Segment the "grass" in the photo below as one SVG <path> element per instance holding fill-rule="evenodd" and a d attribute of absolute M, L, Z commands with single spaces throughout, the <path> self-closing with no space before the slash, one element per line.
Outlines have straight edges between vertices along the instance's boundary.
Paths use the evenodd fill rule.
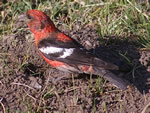
<path fill-rule="evenodd" d="M 89 24 L 94 24 L 97 29 L 98 34 L 103 38 L 106 36 L 120 36 L 125 38 L 130 37 L 136 37 L 136 40 L 144 47 L 148 47 L 150 40 L 150 24 L 149 9 L 150 5 L 147 0 L 147 2 L 138 3 L 134 0 L 131 1 L 127 0 L 116 0 L 118 1 L 109 0 L 102 2 L 98 2 L 98 0 L 93 0 L 95 1 L 91 2 L 88 0 L 83 1 L 79 0 L 74 1 L 74 0 L 59 1 L 52 0 L 51 2 L 48 0 L 40 1 L 42 0 L 35 0 L 35 3 L 33 3 L 29 0 L 21 0 L 18 2 L 14 1 L 10 2 L 2 3 L 2 11 L 0 15 L 1 20 L 2 20 L 0 24 L 2 26 L 0 29 L 0 33 L 1 35 L 10 33 L 13 28 L 14 23 L 15 19 L 18 15 L 23 13 L 32 8 L 33 7 L 39 10 L 45 11 L 46 13 L 50 15 L 51 19 L 57 24 L 60 24 L 65 27 L 71 30 L 72 30 L 73 26 L 80 22 L 81 24 L 78 29 L 79 29 L 84 26 L 82 25 Z"/>
<path fill-rule="evenodd" d="M 146 48 L 150 48 L 150 4 L 147 0 L 140 2 L 135 1 L 137 0 L 102 0 L 100 3 L 99 0 L 93 0 L 91 3 L 91 0 L 21 0 L 17 1 L 17 0 L 9 1 L 4 3 L 0 1 L 0 38 L 4 38 L 4 36 L 15 32 L 13 30 L 16 23 L 16 18 L 20 15 L 24 13 L 29 9 L 36 9 L 41 10 L 47 13 L 57 26 L 62 26 L 66 29 L 73 30 L 75 26 L 79 26 L 75 29 L 79 30 L 85 25 L 90 24 L 94 25 L 101 39 L 104 39 L 109 36 L 113 36 L 122 37 L 121 41 L 129 39 L 136 41 L 140 46 L 138 47 Z M 87 93 L 95 92 L 95 95 L 103 95 L 105 83 L 103 83 L 101 78 L 98 78 L 96 82 L 93 87 L 93 82 L 88 81 L 91 82 L 87 89 Z M 54 92 L 49 89 L 44 95 L 44 96 L 40 98 L 42 102 L 53 95 L 55 95 Z M 74 97 L 77 104 L 78 97 L 76 95 L 74 80 L 73 81 L 73 87 L 66 89 L 67 90 L 74 90 Z M 28 63 L 27 60 L 29 56 L 24 56 L 24 60 L 22 64 L 19 65 L 19 69 Z M 95 98 L 94 96 L 93 102 L 93 106 L 91 111 L 96 112 Z M 123 54 L 119 55 L 123 57 L 128 61 L 128 63 L 132 65 L 130 59 Z M 105 101 L 104 105 L 104 112 L 107 112 L 107 106 Z M 7 63 L 7 58 L 3 58 L 6 65 Z M 120 113 L 122 110 L 122 105 L 120 102 Z M 32 108 L 29 103 L 30 110 L 32 113 Z M 61 94 L 65 92 L 61 91 L 57 91 Z M 39 111 L 45 107 L 41 108 L 39 104 Z M 132 66 L 136 71 L 136 67 Z M 132 70 L 133 74 L 134 76 L 134 70 Z M 3 57 L 7 57 L 4 54 Z M 0 51 L 0 56 L 2 54 Z"/>

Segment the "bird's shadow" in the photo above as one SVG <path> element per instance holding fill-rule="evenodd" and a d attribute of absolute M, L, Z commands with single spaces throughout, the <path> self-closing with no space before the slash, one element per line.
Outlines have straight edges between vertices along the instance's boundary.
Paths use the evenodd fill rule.
<path fill-rule="evenodd" d="M 149 74 L 150 74 L 149 72 L 147 72 L 146 68 L 140 64 L 139 60 L 140 58 L 140 54 L 137 48 L 139 48 L 140 45 L 136 42 L 138 41 L 130 40 L 128 39 L 130 38 L 126 38 L 126 40 L 122 39 L 122 37 L 116 37 L 112 36 L 114 37 L 107 37 L 110 39 L 106 40 L 104 38 L 102 42 L 105 42 L 101 44 L 100 45 L 100 46 L 92 50 L 95 55 L 105 61 L 113 63 L 119 66 L 119 71 L 116 71 L 115 74 L 123 73 L 123 75 L 122 77 L 127 80 L 137 88 L 142 94 L 144 93 L 148 93 L 150 86 L 150 84 L 148 84 L 148 79 L 150 78 Z"/>

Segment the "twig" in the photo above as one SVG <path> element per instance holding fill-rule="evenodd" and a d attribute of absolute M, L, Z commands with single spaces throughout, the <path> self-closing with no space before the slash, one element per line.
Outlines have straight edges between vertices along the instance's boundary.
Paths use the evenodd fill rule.
<path fill-rule="evenodd" d="M 35 102 L 37 99 L 29 94 L 24 90 L 24 91 L 27 95 L 27 96 L 31 97 Z"/>
<path fill-rule="evenodd" d="M 140 48 L 139 51 L 150 51 L 150 48 Z"/>
<path fill-rule="evenodd" d="M 72 87 L 64 90 L 65 93 L 78 89 L 82 88 L 80 87 Z"/>
<path fill-rule="evenodd" d="M 4 85 L 1 80 L 0 83 L 2 86 Z"/>
<path fill-rule="evenodd" d="M 150 106 L 150 101 L 144 108 L 141 113 L 145 113 L 148 107 Z"/>
<path fill-rule="evenodd" d="M 22 86 L 27 87 L 30 89 L 35 90 L 34 88 L 27 85 L 26 84 L 18 83 L 13 82 L 12 84 L 14 85 L 18 85 Z"/>
<path fill-rule="evenodd" d="M 6 53 L 0 53 L 0 55 L 6 55 L 10 56 L 12 54 Z"/>
<path fill-rule="evenodd" d="M 50 75 L 51 77 L 50 73 L 47 79 L 46 84 L 44 88 L 40 94 L 43 94 L 47 87 L 50 80 Z"/>
<path fill-rule="evenodd" d="M 3 98 L 1 98 L 0 101 L 0 103 L 3 109 L 3 112 L 6 113 L 6 110 L 4 104 L 2 102 Z"/>
<path fill-rule="evenodd" d="M 110 4 L 113 4 L 110 2 L 106 3 L 100 3 L 88 5 L 84 5 L 83 7 L 93 7 L 98 6 L 102 6 Z"/>

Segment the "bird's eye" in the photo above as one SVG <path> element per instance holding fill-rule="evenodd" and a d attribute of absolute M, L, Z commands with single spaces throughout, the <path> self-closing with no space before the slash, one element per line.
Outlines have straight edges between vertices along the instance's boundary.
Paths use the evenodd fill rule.
<path fill-rule="evenodd" d="M 27 16 L 27 18 L 30 19 L 32 19 L 32 15 L 31 17 L 28 13 Z"/>

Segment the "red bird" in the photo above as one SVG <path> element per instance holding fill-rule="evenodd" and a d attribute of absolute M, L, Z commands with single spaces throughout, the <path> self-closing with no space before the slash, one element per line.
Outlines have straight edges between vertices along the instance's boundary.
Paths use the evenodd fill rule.
<path fill-rule="evenodd" d="M 56 28 L 54 24 L 46 14 L 41 11 L 37 10 L 28 10 L 26 13 L 26 17 L 28 18 L 28 22 L 27 24 L 30 29 L 34 35 L 35 39 L 35 44 L 40 54 L 45 60 L 45 61 L 53 67 L 66 72 L 83 73 L 100 75 L 113 84 L 122 89 L 126 89 L 128 83 L 110 72 L 107 70 L 119 69 L 116 65 L 109 63 L 106 62 L 98 58 L 97 58 L 79 44 L 73 39 L 63 33 Z"/>

